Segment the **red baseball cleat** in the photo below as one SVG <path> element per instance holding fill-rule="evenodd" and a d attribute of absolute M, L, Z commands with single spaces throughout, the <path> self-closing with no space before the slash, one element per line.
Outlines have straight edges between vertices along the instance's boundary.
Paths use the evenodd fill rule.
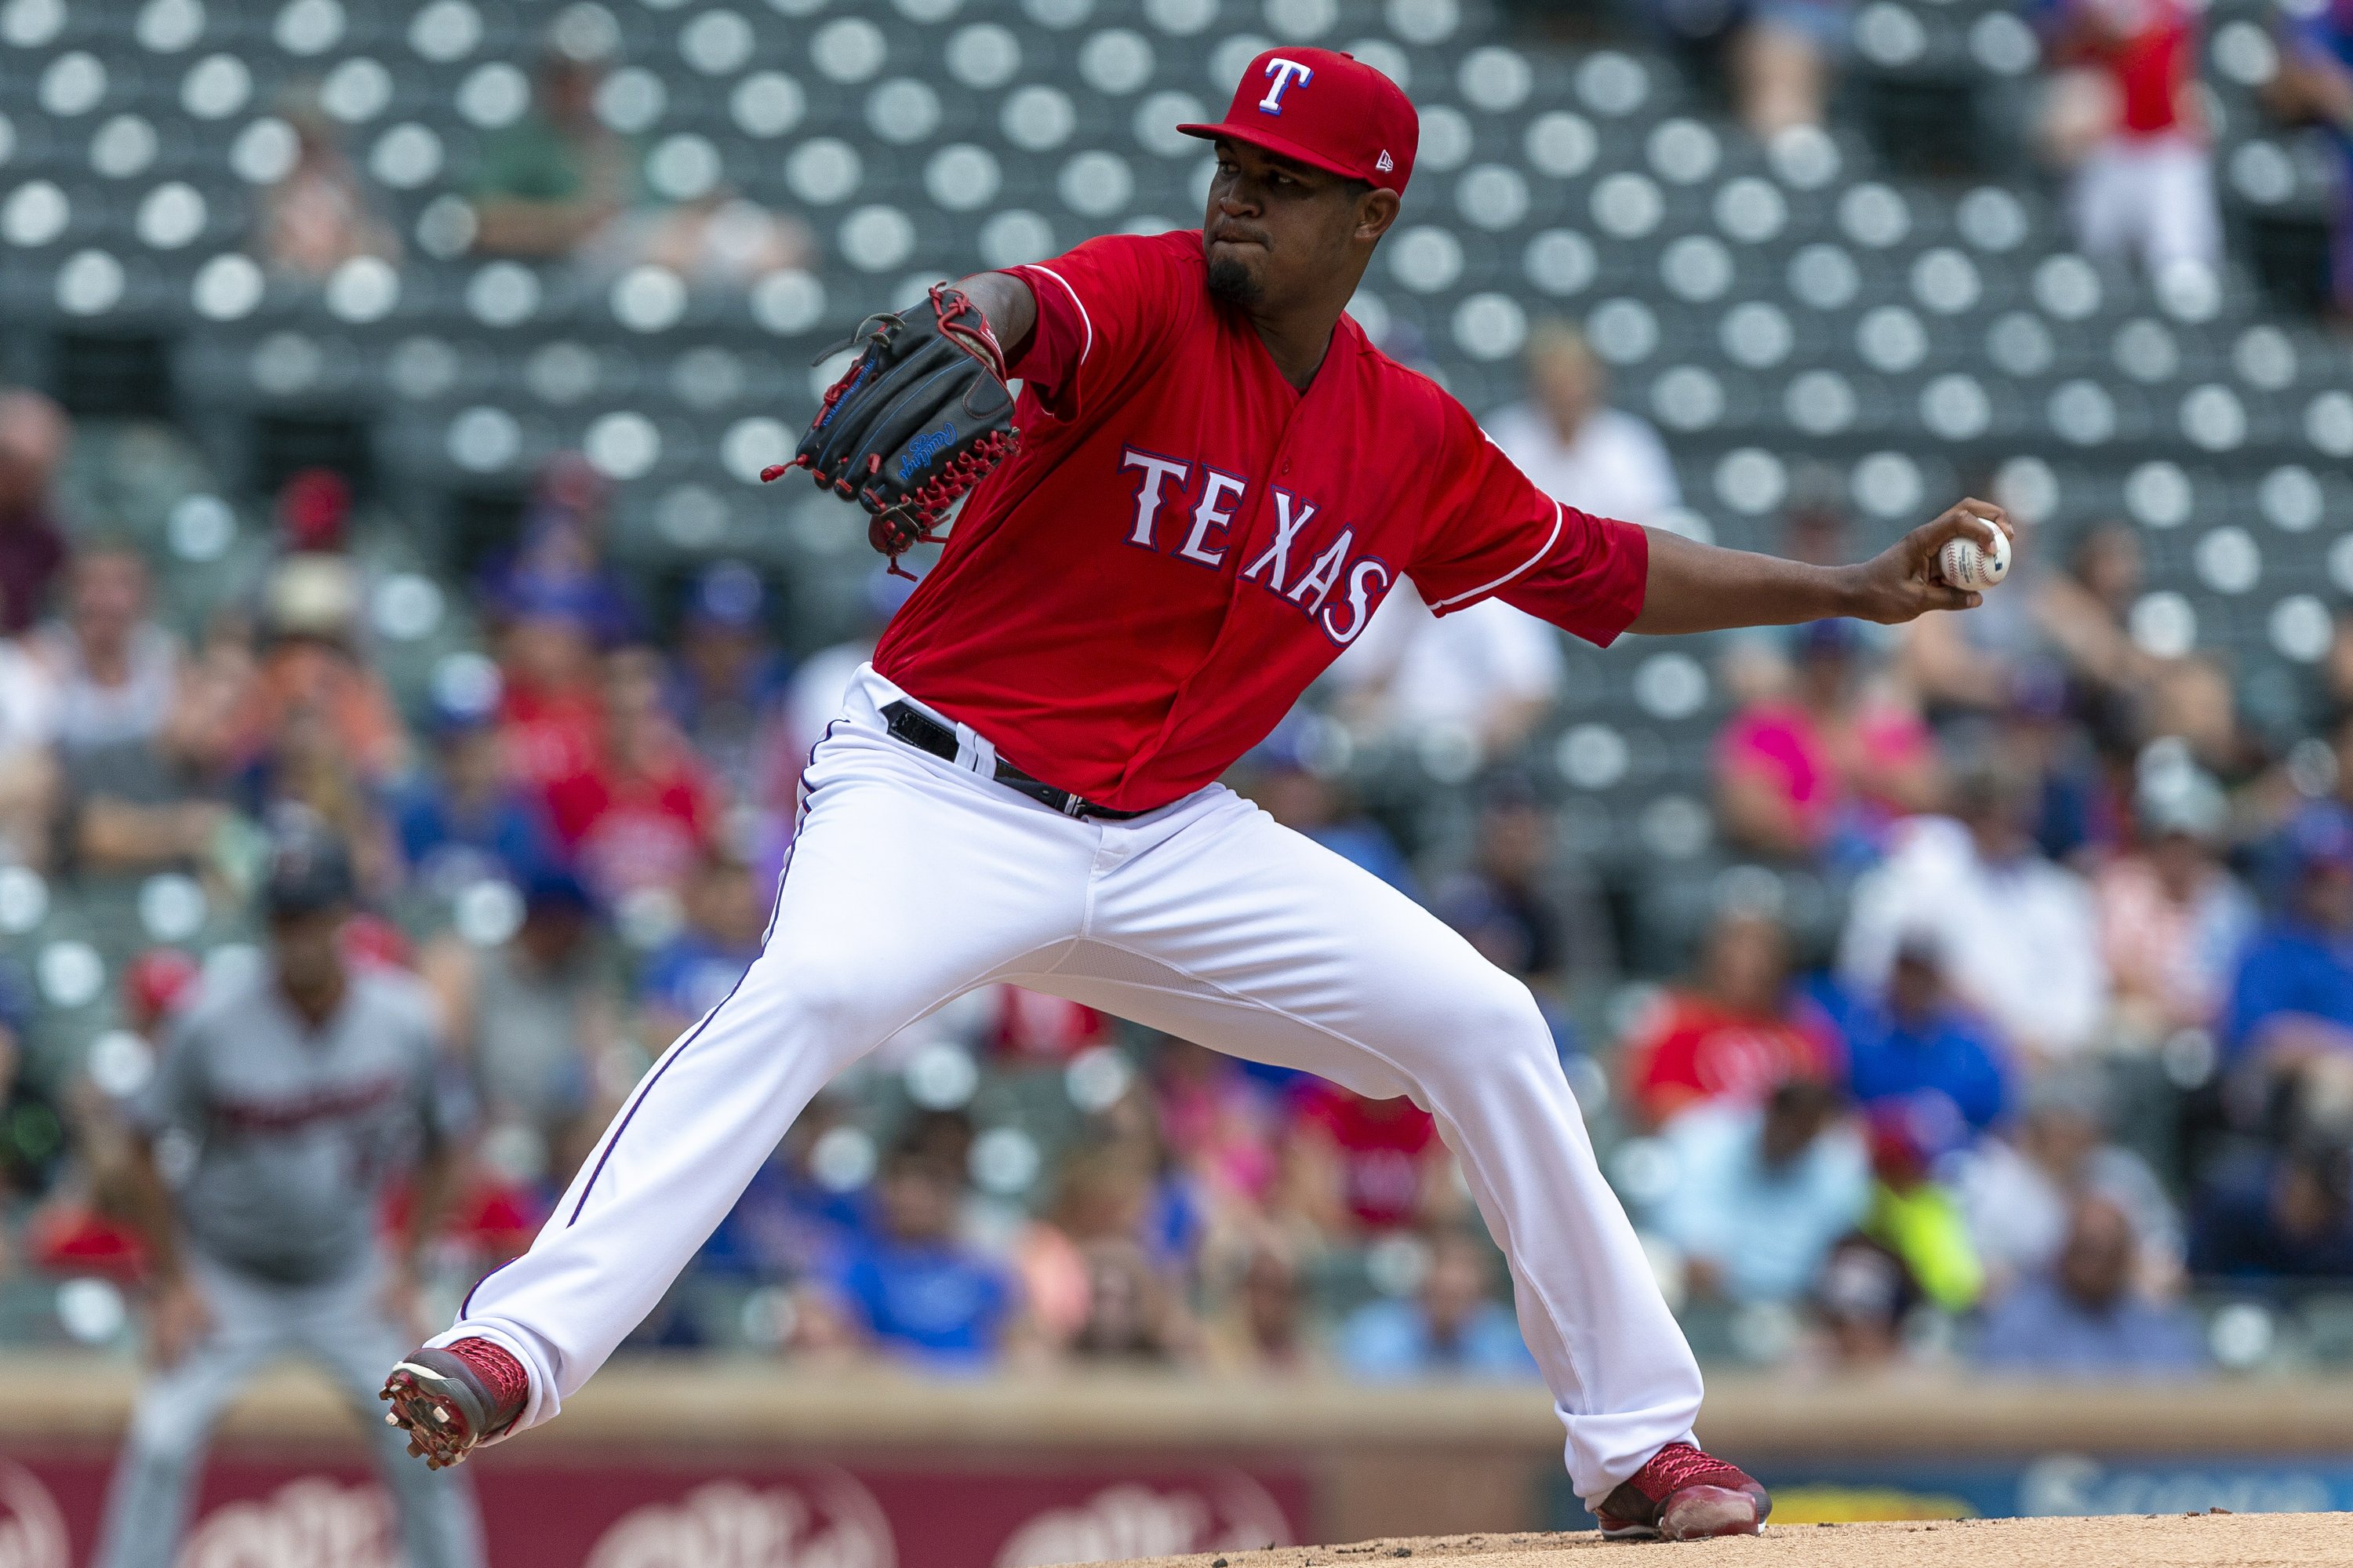
<path fill-rule="evenodd" d="M 1602 1535 L 1613 1539 L 1657 1538 L 1672 1541 L 1758 1533 L 1771 1509 L 1771 1499 L 1762 1485 L 1734 1466 L 1712 1457 L 1691 1444 L 1677 1442 L 1662 1447 L 1637 1473 L 1614 1489 L 1597 1511 Z"/>
<path fill-rule="evenodd" d="M 436 1469 L 458 1464 L 481 1442 L 505 1432 L 522 1413 L 529 1393 L 528 1372 L 510 1352 L 488 1340 L 469 1337 L 445 1348 L 418 1349 L 392 1371 L 379 1397 L 391 1403 L 385 1421 L 407 1430 L 410 1452 Z"/>

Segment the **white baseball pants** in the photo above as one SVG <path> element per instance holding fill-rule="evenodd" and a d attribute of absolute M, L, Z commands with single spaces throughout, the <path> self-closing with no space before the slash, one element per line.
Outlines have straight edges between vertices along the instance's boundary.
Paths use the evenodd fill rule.
<path fill-rule="evenodd" d="M 2214 267 L 2221 260 L 2223 239 L 2213 185 L 2211 153 L 2201 142 L 2176 131 L 2149 137 L 2110 136 L 2093 148 L 2077 168 L 2068 197 L 2079 248 L 2089 256 L 2126 255 L 2154 272 L 2179 260 Z"/>
<path fill-rule="evenodd" d="M 485 1279 L 439 1344 L 479 1334 L 512 1349 L 532 1372 L 532 1400 L 517 1429 L 550 1419 L 659 1299 L 805 1106 L 831 1077 L 889 1037 L 972 988 L 1000 980 L 1061 996 L 1229 1053 L 1315 1073 L 1370 1097 L 1406 1095 L 1432 1112 L 1512 1269 L 1520 1322 L 1567 1425 L 1566 1466 L 1581 1496 L 1597 1503 L 1664 1444 L 1689 1436 L 1702 1397 L 1701 1375 L 1623 1211 L 1601 1175 L 1546 1024 L 1528 991 L 1408 897 L 1216 785 L 1127 822 L 1070 819 L 990 780 L 994 749 L 962 725 L 955 765 L 888 737 L 879 708 L 904 695 L 867 667 L 806 773 L 803 813 L 762 954 L 736 991 L 662 1055 L 607 1132 L 528 1253 Z"/>

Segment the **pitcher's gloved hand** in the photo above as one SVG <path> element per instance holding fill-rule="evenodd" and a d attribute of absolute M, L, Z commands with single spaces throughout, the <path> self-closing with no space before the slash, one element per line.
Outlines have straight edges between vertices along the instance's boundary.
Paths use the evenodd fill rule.
<path fill-rule="evenodd" d="M 908 577 L 897 559 L 911 547 L 934 539 L 933 530 L 947 509 L 1018 446 L 1004 354 L 981 311 L 957 288 L 944 283 L 932 288 L 926 302 L 905 312 L 874 316 L 860 330 L 865 351 L 828 390 L 792 462 L 763 471 L 764 482 L 804 467 L 821 487 L 859 501 L 872 514 L 869 542 L 891 559 L 892 572 Z"/>

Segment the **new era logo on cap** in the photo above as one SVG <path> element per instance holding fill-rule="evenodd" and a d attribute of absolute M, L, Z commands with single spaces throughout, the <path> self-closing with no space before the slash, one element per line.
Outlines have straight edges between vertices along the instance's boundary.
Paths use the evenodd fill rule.
<path fill-rule="evenodd" d="M 1228 138 L 1309 165 L 1402 192 L 1410 177 L 1419 138 L 1418 117 L 1404 92 L 1380 71 L 1345 53 L 1304 45 L 1264 50 L 1246 68 L 1224 120 L 1217 124 L 1187 123 L 1176 128 L 1184 133 L 1210 139 Z"/>

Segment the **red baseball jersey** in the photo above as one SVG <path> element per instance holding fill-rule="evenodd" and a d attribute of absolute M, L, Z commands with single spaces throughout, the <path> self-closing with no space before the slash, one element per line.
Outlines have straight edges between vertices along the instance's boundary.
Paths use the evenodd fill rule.
<path fill-rule="evenodd" d="M 1052 261 L 1015 269 L 1037 296 L 1038 328 L 1018 363 L 1020 449 L 973 492 L 936 563 L 885 631 L 874 660 L 878 671 L 920 700 L 974 728 L 1031 775 L 1117 810 L 1152 810 L 1213 780 L 1276 724 L 1405 577 L 1440 615 L 1494 596 L 1603 645 L 1640 613 L 1648 544 L 1640 527 L 1588 515 L 1546 496 L 1487 440 L 1469 412 L 1430 380 L 1388 359 L 1345 317 L 1305 393 L 1285 380 L 1245 317 L 1210 297 L 1199 231 L 1099 238 Z"/>

